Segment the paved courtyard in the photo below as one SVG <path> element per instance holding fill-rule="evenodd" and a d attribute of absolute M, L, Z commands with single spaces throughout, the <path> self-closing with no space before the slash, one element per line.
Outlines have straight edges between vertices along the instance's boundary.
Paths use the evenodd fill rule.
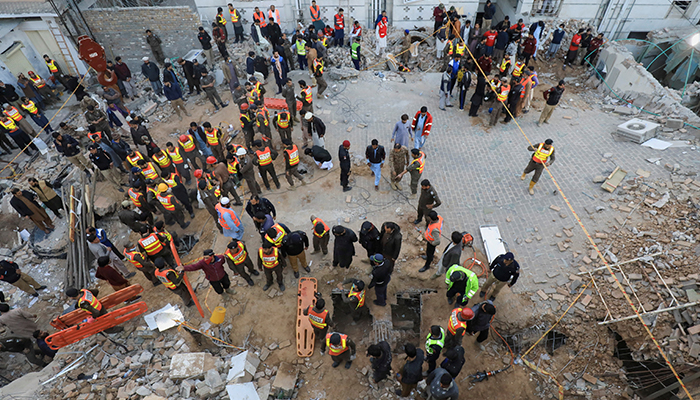
<path fill-rule="evenodd" d="M 411 117 L 425 104 L 434 118 L 432 132 L 424 148 L 428 158 L 423 178 L 429 179 L 437 189 L 443 204 L 437 210 L 445 219 L 444 235 L 454 230 L 468 230 L 479 241 L 478 227 L 485 224 L 496 224 L 508 246 L 516 255 L 523 269 L 519 283 L 513 289 L 517 292 L 561 285 L 569 281 L 569 274 L 578 272 L 583 255 L 573 258 L 573 251 L 589 252 L 585 237 L 552 181 L 545 172 L 532 197 L 527 192 L 529 179 L 523 182 L 519 178 L 531 154 L 525 148 L 529 145 L 514 122 L 485 129 L 482 123 L 487 121 L 487 107 L 480 108 L 481 118 L 470 118 L 456 106 L 443 111 L 438 109 L 439 74 L 421 74 L 408 76 L 406 83 L 383 80 L 364 72 L 357 83 L 343 81 L 330 83 L 328 100 L 316 100 L 317 113 L 327 124 L 326 148 L 337 158 L 337 147 L 347 138 L 352 142 L 351 153 L 363 158 L 365 148 L 374 137 L 389 150 L 391 134 L 394 125 L 405 112 Z M 534 110 L 517 120 L 533 144 L 552 137 L 556 151 L 556 161 L 550 169 L 589 232 L 610 231 L 617 226 L 613 218 L 620 213 L 608 207 L 611 196 L 624 205 L 625 197 L 607 193 L 591 181 L 596 175 L 608 175 L 618 165 L 629 173 L 626 180 L 637 177 L 636 170 L 641 169 L 652 172 L 647 182 L 661 179 L 669 180 L 670 173 L 662 165 L 669 163 L 695 168 L 700 160 L 700 155 L 692 147 L 670 148 L 664 151 L 653 150 L 634 143 L 615 141 L 611 135 L 617 125 L 631 118 L 601 111 L 598 106 L 587 104 L 569 89 L 560 102 L 570 106 L 556 109 L 548 125 L 536 126 L 543 101 L 536 102 Z M 406 205 L 404 197 L 392 191 L 386 181 L 381 182 L 380 192 L 373 191 L 373 180 L 366 174 L 358 177 L 353 190 L 353 202 L 337 217 L 364 215 L 375 224 L 398 218 L 413 219 L 413 210 Z M 568 237 L 556 237 L 564 228 L 571 228 L 574 234 L 569 251 L 560 252 L 556 244 Z M 541 91 L 555 83 L 541 78 L 541 85 L 534 97 L 541 99 Z M 607 209 L 591 215 L 584 208 L 594 210 L 597 205 Z M 661 166 L 650 164 L 646 159 L 659 157 Z M 403 181 L 404 193 L 408 194 L 408 176 Z M 297 72 L 290 75 L 295 80 L 306 77 Z M 604 162 L 604 153 L 613 153 L 612 157 Z M 406 213 L 397 217 L 397 207 Z M 553 205 L 562 209 L 558 212 L 549 208 Z M 472 95 L 473 88 L 468 92 L 467 99 Z M 409 201 L 415 206 L 417 199 Z"/>

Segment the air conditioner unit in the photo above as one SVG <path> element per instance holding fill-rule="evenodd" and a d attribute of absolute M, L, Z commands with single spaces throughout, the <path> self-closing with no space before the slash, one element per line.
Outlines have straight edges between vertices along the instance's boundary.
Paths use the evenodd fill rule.
<path fill-rule="evenodd" d="M 636 118 L 635 118 L 619 125 L 618 126 L 616 132 L 620 136 L 636 143 L 642 143 L 650 139 L 655 137 L 660 125 L 652 122 Z"/>

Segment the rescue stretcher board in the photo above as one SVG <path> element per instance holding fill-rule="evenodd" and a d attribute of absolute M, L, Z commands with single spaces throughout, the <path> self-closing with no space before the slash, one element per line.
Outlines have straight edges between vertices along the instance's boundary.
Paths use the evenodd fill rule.
<path fill-rule="evenodd" d="M 499 229 L 497 225 L 481 225 L 479 228 L 482 240 L 489 264 L 492 263 L 495 258 L 507 252 L 506 246 L 501 236 Z"/>
<path fill-rule="evenodd" d="M 114 307 L 137 296 L 143 292 L 143 288 L 139 284 L 135 284 L 103 297 L 104 298 L 98 299 L 104 308 L 109 309 Z M 66 329 L 79 323 L 91 315 L 86 311 L 79 308 L 64 315 L 59 316 L 52 320 L 50 324 L 58 330 Z"/>
<path fill-rule="evenodd" d="M 317 287 L 317 282 L 316 278 L 308 277 L 303 277 L 299 279 L 298 290 L 298 303 L 296 327 L 296 339 L 297 355 L 300 357 L 309 357 L 313 355 L 315 338 L 313 327 L 310 322 L 308 317 L 303 314 L 304 310 L 310 306 L 314 307 L 316 300 L 315 295 Z"/>
<path fill-rule="evenodd" d="M 271 98 L 266 97 L 264 100 L 265 107 L 268 109 L 277 109 L 281 110 L 288 109 L 288 107 L 285 99 Z M 302 102 L 298 100 L 296 102 L 296 107 L 297 111 L 301 110 L 302 106 Z"/>

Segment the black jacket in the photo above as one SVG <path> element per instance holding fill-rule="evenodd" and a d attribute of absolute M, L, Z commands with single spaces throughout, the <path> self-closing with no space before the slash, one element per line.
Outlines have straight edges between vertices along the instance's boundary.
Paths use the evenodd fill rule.
<path fill-rule="evenodd" d="M 152 82 L 160 81 L 160 70 L 156 64 L 152 62 L 147 63 L 149 64 L 143 63 L 141 66 L 141 70 L 142 74 Z"/>
<path fill-rule="evenodd" d="M 510 284 L 511 286 L 515 284 L 519 276 L 520 270 L 519 264 L 515 259 L 508 267 L 504 262 L 504 255 L 500 255 L 490 264 L 490 269 L 492 273 L 495 278 L 502 282 L 506 282 L 510 280 Z"/>
<path fill-rule="evenodd" d="M 351 167 L 351 164 L 349 152 L 342 146 L 343 145 L 339 146 L 338 156 L 340 164 L 341 169 L 345 171 L 349 171 Z"/>
<path fill-rule="evenodd" d="M 464 354 L 465 352 L 463 347 L 458 346 L 453 349 L 457 352 L 457 356 L 453 359 L 445 358 L 440 365 L 440 367 L 448 371 L 452 377 L 456 379 L 462 368 L 465 362 Z"/>
<path fill-rule="evenodd" d="M 480 74 L 478 74 L 475 90 L 470 100 L 473 105 L 481 105 L 483 102 L 485 91 L 486 85 L 486 81 L 484 77 Z"/>
<path fill-rule="evenodd" d="M 448 251 L 447 248 L 443 254 L 442 265 L 447 269 L 455 264 L 459 264 L 461 256 L 462 251 L 462 247 L 461 243 L 453 244 L 455 243 L 451 242 L 447 246 L 451 246 Z"/>
<path fill-rule="evenodd" d="M 375 373 L 375 380 L 379 380 L 377 375 L 384 375 L 384 377 L 390 372 L 391 368 L 392 354 L 390 345 L 386 341 L 382 341 L 377 344 L 381 347 L 382 353 L 379 357 L 373 358 L 370 359 L 372 368 Z"/>
<path fill-rule="evenodd" d="M 76 155 L 80 153 L 79 144 L 72 136 L 65 134 L 61 134 L 62 139 L 61 143 L 54 138 L 54 144 L 57 151 L 67 157 L 71 157 Z"/>
<path fill-rule="evenodd" d="M 357 236 L 354 231 L 346 227 L 342 227 L 345 231 L 343 235 L 335 236 L 333 254 L 333 266 L 338 266 L 341 260 L 341 259 L 349 265 L 352 258 L 355 254 L 354 242 L 358 242 Z"/>
<path fill-rule="evenodd" d="M 97 148 L 95 154 L 90 153 L 89 157 L 92 162 L 97 166 L 99 170 L 106 170 L 110 169 L 113 162 L 110 156 L 106 153 L 100 148 Z"/>
<path fill-rule="evenodd" d="M 325 148 L 318 146 L 314 145 L 311 149 L 313 158 L 317 162 L 324 163 L 332 160 L 332 158 L 330 154 Z"/>
<path fill-rule="evenodd" d="M 264 198 L 260 198 L 260 199 L 257 205 L 253 205 L 249 200 L 245 209 L 251 218 L 253 218 L 257 212 L 261 212 L 265 214 L 269 214 L 274 217 L 276 217 L 276 210 L 274 206 L 268 199 Z"/>
<path fill-rule="evenodd" d="M 287 237 L 284 245 L 285 251 L 288 255 L 295 256 L 301 254 L 309 245 L 309 241 L 307 236 L 305 232 L 299 230 L 290 233 Z"/>
<path fill-rule="evenodd" d="M 362 224 L 360 232 L 359 241 L 362 247 L 366 249 L 369 257 L 373 255 L 381 252 L 381 248 L 380 233 L 374 225 L 370 221 L 366 221 Z"/>
<path fill-rule="evenodd" d="M 422 349 L 416 349 L 416 357 L 412 360 L 405 363 L 402 369 L 401 374 L 401 382 L 409 385 L 416 384 L 423 379 L 422 372 L 422 365 L 424 361 L 424 353 Z"/>
<path fill-rule="evenodd" d="M 11 206 L 23 217 L 33 215 L 33 212 L 26 205 L 22 200 L 13 195 L 10 201 Z M 39 204 L 35 199 L 37 195 L 29 191 L 21 190 L 23 197 L 27 199 L 33 203 L 36 207 L 41 208 Z"/>
<path fill-rule="evenodd" d="M 546 100 L 546 104 L 551 105 L 557 105 L 559 102 L 565 90 L 564 88 L 560 88 L 557 86 L 555 86 L 545 91 L 543 95 L 544 95 Z"/>
<path fill-rule="evenodd" d="M 191 61 L 185 60 L 184 64 L 181 66 L 185 75 L 185 76 L 188 80 L 193 78 L 194 76 L 194 65 Z"/>
<path fill-rule="evenodd" d="M 211 43 L 212 39 L 208 32 L 204 31 L 200 31 L 197 37 L 203 49 L 203 50 L 207 50 L 212 49 L 212 45 Z M 211 63 L 214 60 L 206 60 Z"/>
<path fill-rule="evenodd" d="M 386 156 L 385 150 L 383 146 L 378 146 L 376 150 L 370 145 L 366 149 L 366 157 L 369 162 L 373 164 L 377 164 L 382 162 L 385 160 Z"/>
<path fill-rule="evenodd" d="M 310 135 L 314 132 L 316 132 L 319 138 L 325 137 L 326 127 L 324 123 L 320 118 L 316 117 L 314 117 L 312 122 L 307 125 L 309 129 L 309 135 Z"/>
<path fill-rule="evenodd" d="M 12 284 L 20 279 L 20 273 L 16 272 L 19 270 L 19 266 L 15 263 L 11 261 L 4 260 L 0 262 L 0 280 Z"/>
<path fill-rule="evenodd" d="M 19 95 L 18 95 L 14 86 L 6 83 L 4 87 L 0 87 L 0 95 L 4 100 L 4 102 L 11 102 L 19 100 Z"/>
<path fill-rule="evenodd" d="M 112 141 L 110 145 L 110 146 L 120 158 L 123 161 L 125 161 L 127 156 L 131 151 L 131 147 L 124 140 L 120 140 L 120 142 L 116 142 Z"/>
<path fill-rule="evenodd" d="M 374 266 L 371 273 L 372 279 L 367 288 L 371 288 L 375 286 L 384 286 L 388 284 L 391 275 L 389 263 L 385 261 L 382 264 Z"/>
<path fill-rule="evenodd" d="M 385 259 L 395 261 L 398 257 L 400 253 L 402 242 L 402 235 L 399 226 L 393 222 L 385 222 L 381 228 L 381 235 L 380 240 L 382 247 L 381 252 Z M 390 227 L 394 229 L 390 234 L 385 231 L 385 227 Z"/>
<path fill-rule="evenodd" d="M 278 44 L 279 40 L 282 36 L 282 32 L 279 24 L 275 23 L 273 24 L 268 24 L 267 27 L 267 33 L 271 43 L 273 46 L 277 44 Z M 285 55 L 282 51 L 281 55 Z"/>
<path fill-rule="evenodd" d="M 490 303 L 490 301 L 482 302 L 472 307 L 474 315 L 473 319 L 467 321 L 467 332 L 473 333 L 488 330 L 490 326 L 491 321 L 494 316 L 486 313 L 480 307 L 485 303 Z"/>

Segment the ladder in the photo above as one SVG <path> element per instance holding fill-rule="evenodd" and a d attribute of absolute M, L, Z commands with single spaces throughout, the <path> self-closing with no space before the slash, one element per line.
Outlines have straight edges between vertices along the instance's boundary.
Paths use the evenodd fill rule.
<path fill-rule="evenodd" d="M 69 44 L 66 42 L 65 37 L 59 26 L 55 20 L 47 19 L 46 21 L 49 27 L 51 32 L 57 43 L 63 57 L 64 63 L 67 67 L 67 72 L 69 72 L 73 75 L 79 75 L 76 63 L 71 53 L 69 48 Z"/>

